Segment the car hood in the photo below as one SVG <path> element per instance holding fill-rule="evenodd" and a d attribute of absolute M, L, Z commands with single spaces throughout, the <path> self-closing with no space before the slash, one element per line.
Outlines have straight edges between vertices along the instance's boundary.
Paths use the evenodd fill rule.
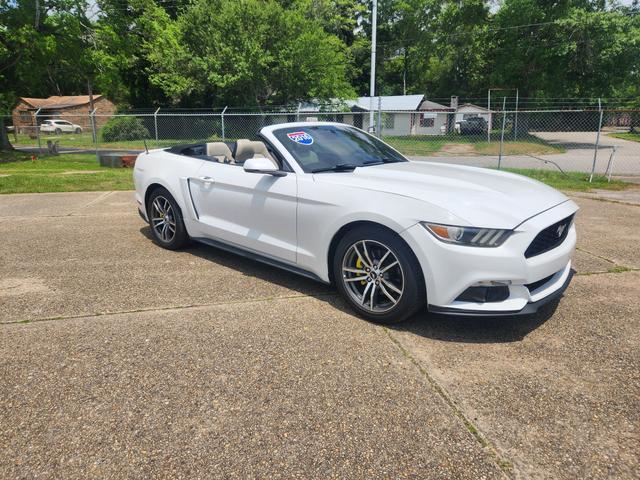
<path fill-rule="evenodd" d="M 446 210 L 471 226 L 512 229 L 528 219 L 542 212 L 568 200 L 566 196 L 554 189 L 538 181 L 522 176 L 505 172 L 481 168 L 417 161 L 404 162 L 357 168 L 352 172 L 315 174 L 313 179 L 318 182 L 325 182 L 412 198 L 431 204 Z M 428 217 L 415 220 L 430 220 Z"/>

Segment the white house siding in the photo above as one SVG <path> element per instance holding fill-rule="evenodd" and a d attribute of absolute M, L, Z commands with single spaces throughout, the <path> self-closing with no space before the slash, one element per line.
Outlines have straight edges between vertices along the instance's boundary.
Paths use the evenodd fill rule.
<path fill-rule="evenodd" d="M 487 110 L 478 108 L 474 106 L 460 106 L 456 112 L 456 122 L 459 122 L 469 117 L 480 117 L 484 119 L 489 123 L 490 114 Z"/>
<path fill-rule="evenodd" d="M 413 132 L 414 135 L 443 135 L 445 132 L 448 114 L 444 112 L 433 113 L 431 112 L 420 112 L 414 114 L 415 118 Z M 421 116 L 426 119 L 433 119 L 433 126 L 425 127 L 420 126 L 420 122 Z"/>
<path fill-rule="evenodd" d="M 381 121 L 382 135 L 389 136 L 432 135 L 441 135 L 445 134 L 447 119 L 450 114 L 445 112 L 382 112 Z M 337 114 L 329 114 L 321 112 L 300 112 L 299 114 L 277 115 L 271 116 L 270 123 L 276 124 L 294 120 L 299 117 L 299 121 L 313 122 L 318 121 L 335 121 L 367 130 L 369 125 L 369 112 L 348 112 Z M 433 125 L 428 127 L 420 127 L 420 118 L 433 119 Z M 374 112 L 374 123 L 378 123 L 378 112 Z"/>
<path fill-rule="evenodd" d="M 381 119 L 382 134 L 389 136 L 406 136 L 412 134 L 412 113 L 388 112 L 383 112 Z M 376 123 L 377 121 L 377 113 L 376 115 Z"/>

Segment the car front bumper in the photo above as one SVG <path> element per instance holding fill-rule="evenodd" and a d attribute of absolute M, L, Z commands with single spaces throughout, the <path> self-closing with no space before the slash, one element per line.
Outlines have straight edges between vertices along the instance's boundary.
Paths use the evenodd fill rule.
<path fill-rule="evenodd" d="M 427 300 L 429 311 L 455 315 L 488 316 L 513 315 L 534 313 L 542 306 L 560 297 L 572 279 L 571 258 L 576 246 L 576 231 L 573 223 L 563 242 L 552 250 L 526 259 L 524 252 L 541 230 L 575 213 L 579 209 L 573 201 L 567 201 L 525 221 L 515 229 L 511 237 L 498 248 L 481 248 L 447 244 L 438 240 L 419 224 L 412 226 L 401 234 L 418 258 L 425 279 Z M 470 287 L 487 284 L 488 281 L 508 287 L 508 295 L 500 301 L 462 301 L 458 298 Z"/>

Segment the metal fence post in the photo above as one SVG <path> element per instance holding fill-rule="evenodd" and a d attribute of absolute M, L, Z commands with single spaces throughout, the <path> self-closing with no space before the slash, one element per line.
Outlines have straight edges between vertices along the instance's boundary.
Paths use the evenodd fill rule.
<path fill-rule="evenodd" d="M 94 110 L 90 112 L 90 120 L 92 128 L 93 141 L 95 150 L 96 158 L 98 162 L 100 161 L 98 149 L 97 132 L 97 127 L 95 119 L 96 108 L 94 108 Z"/>
<path fill-rule="evenodd" d="M 299 114 L 300 116 L 300 112 L 302 105 L 302 103 L 300 102 L 297 107 L 296 116 L 296 121 L 298 122 L 300 121 Z"/>
<path fill-rule="evenodd" d="M 92 129 L 92 141 L 95 145 L 97 142 L 97 131 L 94 114 L 95 114 L 96 110 L 96 108 L 94 108 L 93 113 L 90 109 L 89 112 L 90 122 Z"/>
<path fill-rule="evenodd" d="M 154 122 L 155 136 L 156 144 L 158 144 L 158 130 L 157 115 L 161 108 L 162 107 L 158 107 L 156 111 L 154 113 Z"/>
<path fill-rule="evenodd" d="M 224 143 L 225 139 L 225 128 L 224 115 L 228 107 L 226 105 L 221 113 L 221 126 L 222 140 Z"/>
<path fill-rule="evenodd" d="M 514 125 L 513 129 L 514 133 L 513 138 L 515 140 L 517 140 L 517 128 L 518 114 L 519 94 L 519 90 L 517 87 L 516 91 L 515 112 L 514 121 Z"/>
<path fill-rule="evenodd" d="M 42 153 L 41 146 L 40 130 L 38 124 L 38 114 L 40 113 L 41 109 L 42 108 L 38 108 L 34 115 L 35 122 L 35 126 L 34 127 L 36 131 L 37 140 L 38 144 L 38 153 Z"/>
<path fill-rule="evenodd" d="M 598 101 L 599 111 L 599 119 L 598 128 L 594 150 L 594 157 L 591 172 L 589 179 L 589 183 L 591 183 L 593 179 L 594 174 L 596 167 L 598 149 L 603 117 L 602 105 L 601 104 L 601 100 L 599 97 Z"/>
<path fill-rule="evenodd" d="M 612 152 L 609 159 L 606 170 L 605 175 L 607 175 L 608 181 L 610 184 L 613 167 L 613 163 L 616 152 L 618 148 L 618 146 L 613 146 L 612 148 Z"/>
<path fill-rule="evenodd" d="M 501 135 L 499 153 L 498 165 L 498 169 L 502 168 L 501 167 L 502 157 L 503 152 L 504 134 L 505 129 L 506 113 L 506 97 L 503 97 L 503 113 L 502 124 Z"/>
<path fill-rule="evenodd" d="M 377 133 L 376 137 L 381 138 L 381 96 L 378 96 L 378 107 L 377 126 Z"/>
<path fill-rule="evenodd" d="M 487 107 L 488 109 L 489 119 L 487 131 L 487 140 L 489 144 L 491 140 L 492 117 L 491 102 L 491 89 L 489 89 L 488 92 L 488 96 Z"/>

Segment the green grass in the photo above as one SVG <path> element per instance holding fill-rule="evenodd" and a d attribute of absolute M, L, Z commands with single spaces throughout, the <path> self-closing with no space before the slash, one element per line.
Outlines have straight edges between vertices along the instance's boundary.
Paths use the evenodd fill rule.
<path fill-rule="evenodd" d="M 625 133 L 613 133 L 609 134 L 609 136 L 622 139 L 636 142 L 640 142 L 640 133 L 631 133 L 627 132 Z"/>
<path fill-rule="evenodd" d="M 83 154 L 51 156 L 38 156 L 35 162 L 30 161 L 32 156 L 15 152 L 0 152 L 0 193 L 30 193 L 86 191 L 123 190 L 133 189 L 132 170 L 128 168 L 111 168 L 101 167 L 98 163 L 94 154 Z M 3 160 L 13 160 L 12 163 L 2 163 Z"/>
<path fill-rule="evenodd" d="M 629 183 L 613 179 L 609 183 L 606 177 L 598 175 L 594 176 L 592 183 L 589 183 L 589 173 L 575 172 L 566 172 L 566 175 L 558 171 L 546 170 L 509 168 L 503 170 L 533 178 L 549 185 L 555 188 L 563 190 L 586 191 L 593 189 L 622 190 L 632 185 Z"/>
<path fill-rule="evenodd" d="M 382 139 L 404 154 L 411 156 L 458 155 L 498 155 L 500 148 L 500 140 L 499 136 L 492 135 L 492 141 L 488 142 L 485 136 L 473 136 L 457 135 L 448 137 L 433 135 L 399 137 L 395 136 L 386 136 Z M 562 153 L 565 149 L 547 143 L 533 136 L 527 136 L 516 141 L 505 140 L 503 146 L 503 155 L 544 154 Z"/>
<path fill-rule="evenodd" d="M 132 170 L 127 168 L 112 168 L 100 167 L 94 154 L 64 154 L 57 156 L 39 156 L 35 162 L 31 162 L 31 155 L 18 152 L 0 152 L 0 193 L 24 193 L 123 190 L 133 189 Z M 565 175 L 558 171 L 529 169 L 506 169 L 506 170 L 533 178 L 559 189 L 585 191 L 592 189 L 622 190 L 632 185 L 618 180 L 609 181 L 603 176 L 595 176 L 592 183 L 588 183 L 589 173 L 569 172 Z"/>

